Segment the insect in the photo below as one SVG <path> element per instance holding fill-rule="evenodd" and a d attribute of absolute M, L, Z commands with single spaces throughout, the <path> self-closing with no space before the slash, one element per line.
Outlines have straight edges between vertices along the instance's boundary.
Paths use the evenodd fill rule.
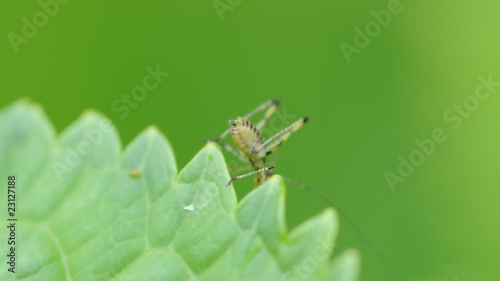
<path fill-rule="evenodd" d="M 231 178 L 227 185 L 228 186 L 234 181 L 249 176 L 256 175 L 254 182 L 256 188 L 267 180 L 272 174 L 271 170 L 276 167 L 273 165 L 266 166 L 266 157 L 276 151 L 293 133 L 297 131 L 308 121 L 308 117 L 301 118 L 282 130 L 276 133 L 268 139 L 264 140 L 261 135 L 261 131 L 266 123 L 276 110 L 280 103 L 278 99 L 273 99 L 262 104 L 255 109 L 244 116 L 230 120 L 230 127 L 217 138 L 208 140 L 212 142 L 221 142 L 229 133 L 238 149 L 237 151 L 227 143 L 220 143 L 221 147 L 242 161 L 250 164 L 253 170 L 252 172 Z M 255 125 L 249 121 L 250 118 L 267 109 L 261 120 Z"/>
<path fill-rule="evenodd" d="M 279 100 L 269 100 L 244 116 L 230 120 L 230 128 L 223 132 L 218 138 L 207 141 L 219 143 L 230 133 L 239 150 L 236 150 L 231 146 L 225 143 L 220 143 L 221 147 L 237 157 L 242 161 L 251 164 L 252 172 L 231 178 L 227 184 L 228 187 L 233 181 L 249 176 L 255 175 L 255 187 L 257 187 L 267 180 L 272 174 L 271 170 L 275 169 L 274 165 L 266 166 L 266 157 L 278 149 L 293 133 L 297 131 L 308 121 L 307 117 L 301 118 L 275 134 L 267 140 L 262 140 L 261 131 L 266 123 L 276 110 L 279 105 Z M 395 280 L 401 280 L 384 254 L 364 233 L 358 225 L 332 200 L 317 190 L 312 188 L 306 184 L 298 184 L 298 186 L 310 192 L 325 203 L 336 208 L 340 215 L 345 218 L 348 223 L 365 243 L 375 252 L 378 257 L 387 267 L 393 276 Z M 248 120 L 250 118 L 267 109 L 261 120 L 255 125 Z"/>
<path fill-rule="evenodd" d="M 223 132 L 218 138 L 207 141 L 219 143 L 221 147 L 234 155 L 243 162 L 249 163 L 254 171 L 231 178 L 227 184 L 228 187 L 233 181 L 249 176 L 255 175 L 255 187 L 257 187 L 266 181 L 272 174 L 271 170 L 276 167 L 273 165 L 266 166 L 266 157 L 278 149 L 290 136 L 301 128 L 304 124 L 308 122 L 308 117 L 301 118 L 275 134 L 267 140 L 262 140 L 261 131 L 266 123 L 276 110 L 279 105 L 279 100 L 270 100 L 262 104 L 255 109 L 244 116 L 230 120 L 230 128 Z M 375 252 L 378 257 L 388 268 L 395 280 L 401 280 L 384 254 L 364 233 L 358 225 L 332 200 L 317 190 L 310 187 L 309 185 L 295 182 L 297 186 L 308 191 L 328 205 L 335 207 L 341 216 L 345 218 L 348 223 L 365 243 Z M 239 150 L 236 150 L 228 144 L 220 142 L 230 133 Z M 248 120 L 250 118 L 267 109 L 261 120 L 255 125 Z"/>

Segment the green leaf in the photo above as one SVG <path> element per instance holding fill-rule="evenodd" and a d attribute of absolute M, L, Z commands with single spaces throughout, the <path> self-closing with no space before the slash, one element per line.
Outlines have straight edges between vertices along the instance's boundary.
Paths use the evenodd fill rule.
<path fill-rule="evenodd" d="M 229 178 L 224 158 L 216 144 L 208 144 L 178 173 L 171 145 L 155 127 L 148 128 L 123 150 L 116 131 L 109 120 L 95 112 L 87 112 L 58 136 L 39 106 L 20 101 L 0 111 L 0 173 L 5 187 L 9 175 L 16 176 L 16 208 L 15 273 L 7 272 L 9 259 L 8 233 L 2 232 L 0 243 L 2 251 L 0 280 L 176 280 L 250 280 L 269 281 L 325 280 L 346 281 L 357 280 L 359 257 L 353 249 L 332 261 L 331 254 L 338 225 L 335 213 L 331 208 L 289 232 L 284 222 L 285 188 L 281 177 L 275 176 L 238 202 L 234 190 L 225 186 Z M 7 191 L 3 188 L 0 197 L 3 221 L 7 224 Z"/>

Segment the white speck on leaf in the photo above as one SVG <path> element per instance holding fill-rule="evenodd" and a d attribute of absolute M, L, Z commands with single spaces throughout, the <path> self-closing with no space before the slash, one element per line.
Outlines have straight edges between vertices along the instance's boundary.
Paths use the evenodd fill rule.
<path fill-rule="evenodd" d="M 195 210 L 195 206 L 192 204 L 189 205 L 184 207 L 185 210 L 194 211 Z"/>

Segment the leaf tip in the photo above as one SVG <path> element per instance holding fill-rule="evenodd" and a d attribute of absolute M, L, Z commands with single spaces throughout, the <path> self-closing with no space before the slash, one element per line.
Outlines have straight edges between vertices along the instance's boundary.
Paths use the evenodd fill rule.
<path fill-rule="evenodd" d="M 149 138 L 156 138 L 160 139 L 166 143 L 171 150 L 170 143 L 168 139 L 156 125 L 150 125 L 146 127 L 146 128 L 143 132 L 143 134 Z"/>
<path fill-rule="evenodd" d="M 16 100 L 13 104 L 13 106 L 40 106 L 39 104 L 35 102 L 30 98 L 26 96 L 25 96 Z"/>
<path fill-rule="evenodd" d="M 104 128 L 109 130 L 116 131 L 114 125 L 111 120 L 101 113 L 97 111 L 90 109 L 88 109 L 81 113 L 79 120 L 80 120 L 85 124 L 93 124 L 93 123 L 97 124 L 102 127 L 100 128 L 102 129 Z"/>
<path fill-rule="evenodd" d="M 335 209 L 331 207 L 327 207 L 326 209 L 322 211 L 321 216 L 329 220 L 337 220 L 337 211 Z"/>
<path fill-rule="evenodd" d="M 158 127 L 154 125 L 148 125 L 144 130 L 142 134 L 148 138 L 158 138 L 158 137 L 164 140 L 166 140 L 166 137 L 163 135 Z"/>
<path fill-rule="evenodd" d="M 221 159 L 225 159 L 224 158 L 222 155 L 222 153 L 218 144 L 213 142 L 207 142 L 203 148 L 202 151 L 203 151 L 208 154 L 207 155 L 211 157 L 215 154 L 223 158 Z"/>
<path fill-rule="evenodd" d="M 330 207 L 328 207 L 320 213 L 319 217 L 326 223 L 331 225 L 332 229 L 332 230 L 335 234 L 338 230 L 339 222 L 338 217 L 338 213 L 334 208 Z"/>
<path fill-rule="evenodd" d="M 204 147 L 206 147 L 215 148 L 219 150 L 219 147 L 217 143 L 209 141 L 206 142 Z"/>
<path fill-rule="evenodd" d="M 351 248 L 350 248 L 346 250 L 345 251 L 343 254 L 346 258 L 346 259 L 358 261 L 360 260 L 360 254 L 358 250 Z"/>
<path fill-rule="evenodd" d="M 34 101 L 28 97 L 21 97 L 12 104 L 6 107 L 9 108 L 17 108 L 34 111 L 37 114 L 44 114 L 44 111 L 42 106 Z"/>
<path fill-rule="evenodd" d="M 87 110 L 83 111 L 80 117 L 83 120 L 87 122 L 89 121 L 93 121 L 101 117 L 102 115 L 96 111 L 91 109 L 85 109 Z"/>
<path fill-rule="evenodd" d="M 285 181 L 281 175 L 275 174 L 269 178 L 266 182 L 265 184 L 267 184 L 268 181 L 269 183 L 269 184 L 278 190 L 278 193 L 280 193 L 282 197 L 283 195 L 283 200 L 286 193 L 286 186 Z"/>
<path fill-rule="evenodd" d="M 160 132 L 159 128 L 157 126 L 153 125 L 149 125 L 145 130 L 146 133 L 149 134 L 159 134 Z"/>

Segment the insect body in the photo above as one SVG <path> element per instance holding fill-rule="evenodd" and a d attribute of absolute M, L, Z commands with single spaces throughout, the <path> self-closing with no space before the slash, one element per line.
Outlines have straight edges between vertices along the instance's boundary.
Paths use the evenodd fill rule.
<path fill-rule="evenodd" d="M 308 121 L 308 117 L 303 117 L 275 134 L 266 141 L 263 140 L 260 131 L 264 126 L 267 121 L 275 111 L 279 104 L 279 100 L 270 100 L 260 106 L 243 117 L 238 117 L 230 121 L 231 128 L 227 130 L 218 138 L 211 141 L 219 142 L 230 133 L 235 143 L 239 150 L 235 150 L 227 144 L 222 143 L 221 146 L 244 162 L 249 163 L 254 171 L 249 173 L 232 178 L 227 185 L 231 184 L 234 181 L 252 175 L 256 175 L 255 180 L 255 187 L 257 187 L 269 178 L 272 174 L 269 170 L 275 169 L 274 165 L 266 166 L 266 157 L 278 149 L 280 145 L 286 141 L 290 136 L 304 125 Z M 262 119 L 255 125 L 251 123 L 248 119 L 259 112 L 268 108 Z"/>

